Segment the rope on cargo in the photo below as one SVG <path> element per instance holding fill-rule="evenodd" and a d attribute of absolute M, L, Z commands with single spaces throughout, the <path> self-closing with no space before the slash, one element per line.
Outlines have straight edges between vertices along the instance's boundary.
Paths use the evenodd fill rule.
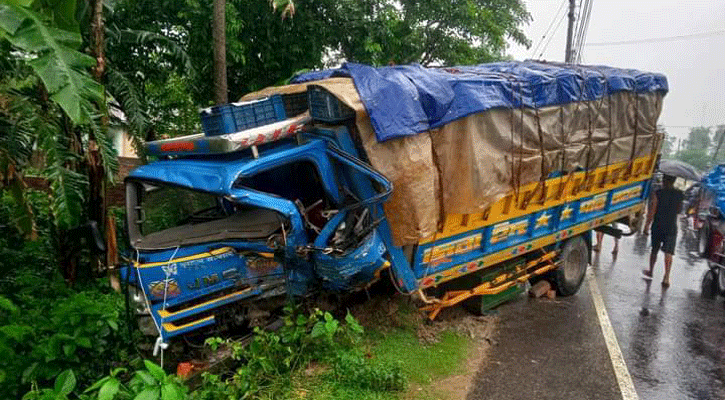
<path fill-rule="evenodd" d="M 589 101 L 587 101 L 587 113 L 588 121 L 587 119 L 588 129 L 587 146 L 586 159 L 584 167 L 584 178 L 581 183 L 576 189 L 577 192 L 584 189 L 588 182 L 590 177 L 591 149 L 591 137 L 592 133 L 591 128 L 591 111 Z M 580 110 L 581 104 L 585 101 L 584 96 L 584 89 L 587 85 L 582 85 L 582 81 L 585 81 L 585 78 L 581 71 L 581 67 L 574 66 L 569 68 L 575 72 L 575 79 L 579 93 L 579 99 L 576 103 L 576 111 L 577 116 L 580 115 Z"/>
<path fill-rule="evenodd" d="M 659 142 L 664 140 L 664 133 L 660 136 L 656 124 L 655 126 L 655 130 L 653 134 L 652 146 L 650 154 L 650 171 L 654 167 L 655 157 L 656 159 L 657 150 L 659 147 Z M 656 106 L 658 110 L 661 110 L 661 105 L 662 97 L 656 94 Z"/>
<path fill-rule="evenodd" d="M 541 188 L 540 204 L 544 204 L 547 195 L 546 184 L 546 180 L 550 172 L 546 167 L 546 159 L 543 135 L 543 131 L 541 124 L 539 109 L 538 105 L 534 102 L 535 121 L 537 126 L 540 152 L 541 153 L 540 178 L 539 182 L 532 192 L 524 199 L 524 203 L 522 205 L 522 209 L 526 208 L 528 204 L 539 190 Z"/>
<path fill-rule="evenodd" d="M 598 68 L 594 68 L 599 71 L 603 78 L 604 84 L 604 88 L 607 93 L 608 126 L 608 134 L 609 138 L 607 148 L 607 156 L 605 169 L 604 178 L 601 183 L 603 187 L 608 180 L 609 174 L 609 168 L 611 161 L 611 154 L 614 140 L 613 135 L 612 113 L 611 92 L 609 89 L 609 82 L 605 73 Z"/>
<path fill-rule="evenodd" d="M 634 110 L 635 114 L 634 125 L 634 132 L 631 149 L 630 158 L 627 169 L 626 174 L 626 179 L 629 179 L 632 173 L 633 165 L 634 160 L 636 151 L 636 145 L 638 136 L 638 132 L 639 126 L 638 128 L 639 112 L 639 95 L 635 93 L 633 95 L 635 98 L 635 103 Z"/>
<path fill-rule="evenodd" d="M 514 194 L 515 201 L 518 205 L 522 163 L 523 157 L 523 134 L 524 108 L 523 101 L 522 86 L 520 82 L 517 82 L 515 78 L 508 74 L 502 74 L 502 76 L 511 86 L 512 92 L 516 92 L 514 89 L 518 83 L 518 89 L 520 116 L 520 124 L 522 131 L 519 135 L 520 139 L 519 148 L 519 156 L 518 169 L 516 163 L 515 136 L 515 111 L 513 107 L 510 110 L 511 144 L 511 175 L 511 184 Z"/>
<path fill-rule="evenodd" d="M 560 130 L 560 140 L 561 146 L 560 150 L 561 154 L 561 164 L 560 168 L 563 173 L 569 172 L 568 170 L 566 150 L 566 139 L 564 123 L 564 106 L 559 107 L 559 116 L 560 122 L 559 121 Z M 557 200 L 560 199 L 563 194 L 565 186 L 562 183 L 559 188 L 559 192 L 557 194 Z M 560 182 L 564 179 L 561 177 Z"/>

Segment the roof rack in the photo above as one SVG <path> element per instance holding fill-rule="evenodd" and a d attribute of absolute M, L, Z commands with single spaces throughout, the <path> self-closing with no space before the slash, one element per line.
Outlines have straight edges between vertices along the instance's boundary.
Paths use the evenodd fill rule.
<path fill-rule="evenodd" d="M 239 132 L 215 136 L 205 136 L 203 133 L 162 140 L 152 141 L 145 144 L 146 154 L 157 156 L 176 156 L 222 154 L 241 150 L 250 147 L 256 159 L 258 155 L 256 146 L 280 140 L 294 135 L 302 131 L 304 127 L 312 122 L 309 112 L 298 116 L 274 123 L 245 130 Z"/>

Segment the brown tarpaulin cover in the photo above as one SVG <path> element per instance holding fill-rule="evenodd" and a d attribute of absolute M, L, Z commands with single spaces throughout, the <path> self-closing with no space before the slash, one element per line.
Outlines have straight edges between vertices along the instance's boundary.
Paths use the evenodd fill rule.
<path fill-rule="evenodd" d="M 371 164 L 393 182 L 394 192 L 384 206 L 396 245 L 416 244 L 421 239 L 432 236 L 445 215 L 479 213 L 517 187 L 539 181 L 556 171 L 564 173 L 616 163 L 651 154 L 658 149 L 664 135 L 655 128 L 661 110 L 663 94 L 658 92 L 643 94 L 619 92 L 595 101 L 577 102 L 534 109 L 495 109 L 472 115 L 418 135 L 378 142 L 364 107 L 350 78 L 332 78 L 309 83 L 324 87 L 355 111 L 358 134 Z M 275 93 L 296 93 L 305 91 L 308 83 L 270 88 L 244 96 L 243 101 Z"/>

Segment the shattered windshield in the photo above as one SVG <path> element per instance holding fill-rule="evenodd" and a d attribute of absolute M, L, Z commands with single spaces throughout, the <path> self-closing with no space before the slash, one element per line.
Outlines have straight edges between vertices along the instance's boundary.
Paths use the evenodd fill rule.
<path fill-rule="evenodd" d="M 276 212 L 272 210 L 242 205 L 220 196 L 176 186 L 140 181 L 132 181 L 127 184 L 127 207 L 129 234 L 132 243 L 136 248 L 151 249 L 159 249 L 191 244 L 234 239 L 266 239 L 280 228 L 281 222 Z"/>
<path fill-rule="evenodd" d="M 140 224 L 140 231 L 144 235 L 168 229 L 189 223 L 202 222 L 227 216 L 215 195 L 172 186 L 155 186 L 148 184 L 143 184 L 144 190 L 141 194 L 140 205 L 143 217 Z"/>

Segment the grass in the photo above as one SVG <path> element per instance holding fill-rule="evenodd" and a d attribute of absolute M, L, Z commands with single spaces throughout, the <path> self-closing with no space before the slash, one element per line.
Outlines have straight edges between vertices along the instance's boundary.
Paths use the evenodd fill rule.
<path fill-rule="evenodd" d="M 384 392 L 354 388 L 333 380 L 329 375 L 322 372 L 311 377 L 302 375 L 296 376 L 292 398 L 299 399 L 331 400 L 335 399 L 384 400 L 407 399 L 439 399 L 443 397 L 441 390 L 430 384 L 447 377 L 466 372 L 466 364 L 472 340 L 447 330 L 440 334 L 440 342 L 425 346 L 419 342 L 414 325 L 385 331 L 367 329 L 365 333 L 364 342 L 370 357 L 383 365 L 399 365 L 408 381 L 408 390 L 401 392 Z"/>

